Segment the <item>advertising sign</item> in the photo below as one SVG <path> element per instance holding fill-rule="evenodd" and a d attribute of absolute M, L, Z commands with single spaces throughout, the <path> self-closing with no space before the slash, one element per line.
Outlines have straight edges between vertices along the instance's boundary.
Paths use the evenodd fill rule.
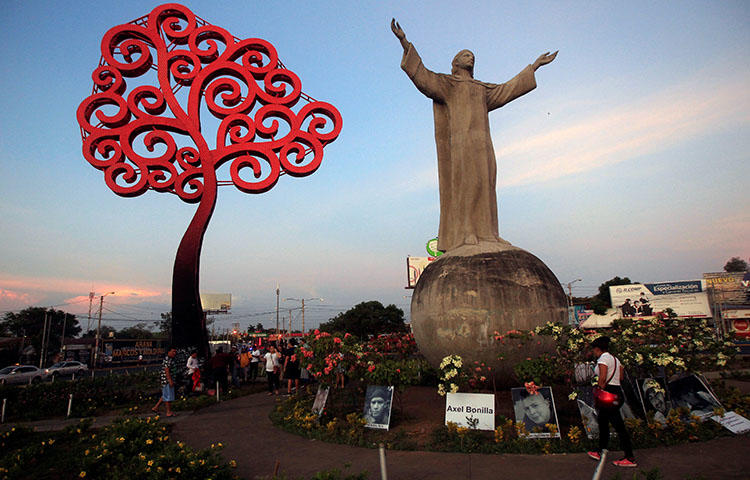
<path fill-rule="evenodd" d="M 115 364 L 156 363 L 162 361 L 166 352 L 165 348 L 166 340 L 146 339 L 139 340 L 125 339 L 118 339 L 116 340 L 104 340 L 102 347 L 105 357 L 105 361 Z"/>
<path fill-rule="evenodd" d="M 714 296 L 714 302 L 726 304 L 741 304 L 745 303 L 746 299 L 747 282 L 745 280 L 748 274 L 745 272 L 717 272 L 713 273 L 703 273 L 703 279 L 705 280 L 707 289 L 713 292 Z"/>
<path fill-rule="evenodd" d="M 461 427 L 472 428 L 482 430 L 495 430 L 495 408 L 494 395 L 490 394 L 456 393 L 446 393 L 445 425 L 449 422 L 454 423 Z"/>
<path fill-rule="evenodd" d="M 438 243 L 438 238 L 436 237 L 434 238 L 429 240 L 426 245 L 426 250 L 428 254 L 432 257 L 437 257 L 442 255 L 444 253 L 437 249 Z"/>
<path fill-rule="evenodd" d="M 609 286 L 613 309 L 617 308 L 623 317 L 649 316 L 666 309 L 670 308 L 680 317 L 710 317 L 711 313 L 704 279 L 703 280 L 683 281 L 641 284 Z"/>
<path fill-rule="evenodd" d="M 414 289 L 420 276 L 426 266 L 436 258 L 432 257 L 417 257 L 407 256 L 407 279 L 408 283 L 406 289 Z"/>
<path fill-rule="evenodd" d="M 227 313 L 231 308 L 231 293 L 201 293 L 200 297 L 203 310 L 208 313 Z"/>

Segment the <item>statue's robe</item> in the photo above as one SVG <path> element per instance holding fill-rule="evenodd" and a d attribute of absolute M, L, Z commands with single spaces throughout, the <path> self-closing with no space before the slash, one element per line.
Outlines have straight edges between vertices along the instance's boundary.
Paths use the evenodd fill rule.
<path fill-rule="evenodd" d="M 488 113 L 533 90 L 536 86 L 533 67 L 529 65 L 511 80 L 503 84 L 484 83 L 473 79 L 462 79 L 454 75 L 438 74 L 425 68 L 415 48 L 410 43 L 401 62 L 402 68 L 420 91 L 433 100 L 435 136 L 437 147 L 440 203 L 440 220 L 438 236 L 438 250 L 445 252 L 465 244 L 475 244 L 481 241 L 499 242 L 496 190 L 496 162 L 490 134 Z"/>

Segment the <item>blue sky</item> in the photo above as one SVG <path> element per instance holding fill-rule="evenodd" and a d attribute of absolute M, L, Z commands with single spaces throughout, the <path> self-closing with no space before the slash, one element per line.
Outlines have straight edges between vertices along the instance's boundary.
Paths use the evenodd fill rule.
<path fill-rule="evenodd" d="M 497 83 L 508 80 L 543 52 L 560 50 L 557 60 L 537 72 L 538 89 L 489 115 L 498 164 L 500 236 L 540 257 L 564 284 L 578 278 L 573 294 L 593 294 L 599 284 L 617 275 L 644 282 L 696 279 L 704 272 L 719 271 L 730 256 L 750 257 L 750 211 L 746 192 L 750 169 L 750 66 L 744 55 L 750 40 L 750 5 L 746 2 L 446 2 L 264 2 L 184 2 L 201 17 L 241 38 L 258 37 L 272 42 L 286 66 L 300 76 L 304 92 L 338 107 L 345 125 L 337 141 L 327 147 L 321 168 L 308 178 L 283 177 L 270 192 L 252 196 L 224 186 L 205 238 L 201 263 L 201 290 L 233 293 L 233 314 L 218 319 L 222 328 L 234 322 L 275 325 L 275 285 L 280 284 L 281 297 L 324 298 L 324 302 L 307 302 L 306 325 L 314 325 L 362 301 L 376 300 L 408 310 L 405 256 L 425 256 L 424 242 L 436 235 L 439 210 L 431 102 L 417 91 L 400 68 L 401 48 L 388 23 L 396 17 L 430 69 L 446 73 L 456 51 L 469 47 L 476 55 L 475 78 Z M 99 61 L 101 36 L 110 28 L 147 14 L 158 2 L 57 2 L 8 0 L 0 8 L 0 95 L 3 107 L 0 114 L 0 311 L 17 310 L 29 305 L 59 305 L 75 313 L 88 312 L 88 292 L 118 292 L 106 299 L 104 319 L 119 328 L 168 310 L 175 250 L 196 207 L 153 191 L 132 199 L 117 197 L 105 186 L 102 174 L 83 160 L 76 108 L 91 92 L 91 73 Z"/>

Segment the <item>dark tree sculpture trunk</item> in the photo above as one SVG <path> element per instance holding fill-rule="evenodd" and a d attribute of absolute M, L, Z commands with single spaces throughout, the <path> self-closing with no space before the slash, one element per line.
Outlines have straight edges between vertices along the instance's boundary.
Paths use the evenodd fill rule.
<path fill-rule="evenodd" d="M 172 344 L 179 349 L 198 351 L 200 358 L 207 359 L 210 355 L 205 315 L 200 300 L 199 280 L 200 260 L 203 238 L 215 207 L 217 195 L 217 185 L 213 166 L 204 168 L 204 188 L 200 203 L 178 247 L 173 270 L 172 289 Z M 205 163 L 211 166 L 210 155 L 204 155 Z"/>

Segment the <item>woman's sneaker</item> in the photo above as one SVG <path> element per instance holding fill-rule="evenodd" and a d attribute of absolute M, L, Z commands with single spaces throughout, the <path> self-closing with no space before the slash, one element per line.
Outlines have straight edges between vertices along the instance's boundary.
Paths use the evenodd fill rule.
<path fill-rule="evenodd" d="M 637 463 L 633 460 L 627 459 L 628 458 L 624 458 L 620 460 L 613 461 L 613 465 L 620 467 L 638 467 Z"/>
<path fill-rule="evenodd" d="M 597 461 L 598 461 L 601 459 L 601 455 L 599 452 L 593 451 L 588 451 L 587 453 L 589 457 Z"/>

